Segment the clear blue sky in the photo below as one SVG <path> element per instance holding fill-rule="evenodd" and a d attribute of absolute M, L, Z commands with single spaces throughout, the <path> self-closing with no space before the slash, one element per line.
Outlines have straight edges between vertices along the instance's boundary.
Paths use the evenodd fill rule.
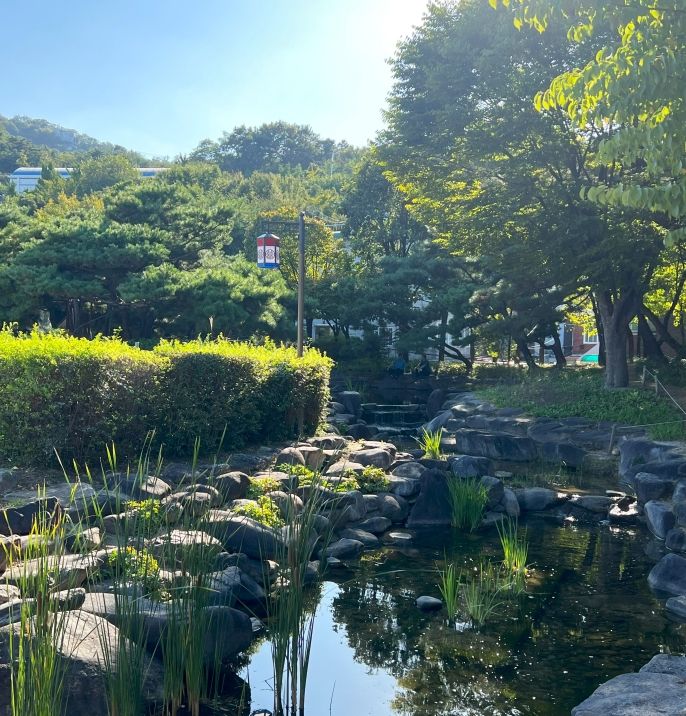
<path fill-rule="evenodd" d="M 420 21 L 427 0 L 61 0 L 4 0 L 0 36 L 5 58 L 0 87 L 0 114 L 36 116 L 149 154 L 170 155 L 189 151 L 203 138 L 215 138 L 239 124 L 254 125 L 278 119 L 311 125 L 320 135 L 364 145 L 382 125 L 381 112 L 391 85 L 390 69 L 384 61 L 393 54 L 396 43 Z"/>

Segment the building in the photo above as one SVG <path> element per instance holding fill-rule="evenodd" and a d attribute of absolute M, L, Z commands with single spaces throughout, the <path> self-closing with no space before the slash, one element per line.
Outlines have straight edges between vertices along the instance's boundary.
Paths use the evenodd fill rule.
<path fill-rule="evenodd" d="M 8 179 L 14 184 L 15 190 L 19 193 L 35 189 L 42 176 L 42 167 L 20 167 L 8 175 Z M 161 172 L 165 171 L 165 167 L 141 167 L 137 169 L 141 178 L 155 177 Z M 65 179 L 69 178 L 74 170 L 70 168 L 59 167 L 54 170 L 61 177 Z"/>

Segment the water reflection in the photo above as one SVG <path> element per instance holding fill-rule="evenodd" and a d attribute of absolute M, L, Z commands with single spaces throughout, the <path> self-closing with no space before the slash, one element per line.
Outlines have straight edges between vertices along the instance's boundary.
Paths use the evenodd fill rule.
<path fill-rule="evenodd" d="M 540 520 L 529 526 L 529 559 L 533 569 L 527 593 L 503 607 L 496 617 L 480 629 L 459 631 L 444 622 L 444 614 L 421 614 L 414 605 L 416 597 L 423 594 L 438 596 L 435 567 L 445 557 L 467 567 L 499 552 L 497 535 L 459 535 L 450 530 L 419 535 L 412 550 L 389 549 L 365 557 L 357 568 L 324 585 L 315 633 L 307 699 L 307 713 L 313 716 L 394 716 L 516 716 L 523 714 L 550 716 L 567 713 L 599 684 L 617 674 L 638 668 L 659 650 L 683 651 L 686 646 L 685 628 L 669 622 L 647 586 L 646 577 L 651 565 L 644 553 L 645 534 L 611 530 L 606 527 L 571 527 Z M 246 673 L 252 689 L 252 708 L 271 706 L 271 669 L 268 643 L 256 652 Z"/>

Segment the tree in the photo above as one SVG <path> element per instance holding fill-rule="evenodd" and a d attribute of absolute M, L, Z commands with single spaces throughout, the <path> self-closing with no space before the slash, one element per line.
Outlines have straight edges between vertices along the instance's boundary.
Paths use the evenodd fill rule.
<path fill-rule="evenodd" d="M 100 191 L 121 182 L 134 181 L 138 179 L 139 175 L 135 167 L 124 155 L 106 155 L 101 157 L 83 160 L 74 171 L 73 180 L 75 191 L 80 197 L 91 193 Z"/>
<path fill-rule="evenodd" d="M 482 0 L 433 4 L 422 26 L 401 47 L 393 64 L 395 83 L 387 116 L 389 126 L 381 150 L 394 183 L 404 194 L 414 214 L 434 229 L 436 241 L 455 254 L 479 259 L 487 269 L 500 300 L 507 298 L 509 314 L 518 318 L 502 326 L 520 332 L 515 338 L 522 350 L 528 339 L 541 340 L 542 329 L 554 340 L 553 318 L 561 313 L 553 303 L 591 286 L 602 316 L 607 350 L 606 385 L 617 388 L 627 384 L 627 331 L 650 281 L 661 247 L 660 230 L 638 212 L 597 206 L 579 196 L 583 184 L 602 181 L 603 169 L 595 163 L 595 151 L 606 135 L 601 130 L 589 136 L 578 133 L 563 111 L 536 113 L 531 97 L 563 68 L 573 67 L 579 56 L 604 39 L 599 33 L 582 45 L 571 46 L 561 29 L 543 34 L 517 32 L 508 14 L 495 15 Z"/>

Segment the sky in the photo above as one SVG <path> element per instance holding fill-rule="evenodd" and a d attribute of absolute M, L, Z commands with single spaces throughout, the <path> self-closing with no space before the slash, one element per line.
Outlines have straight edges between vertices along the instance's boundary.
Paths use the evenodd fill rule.
<path fill-rule="evenodd" d="M 252 126 L 278 119 L 308 125 L 324 137 L 364 146 L 383 125 L 382 110 L 393 81 L 387 59 L 393 55 L 397 42 L 412 32 L 427 6 L 424 0 L 1 0 L 0 44 L 6 56 L 0 81 L 0 114 L 11 116 L 18 114 L 44 119 L 149 155 L 172 157 L 190 151 L 204 138 L 216 138 L 240 124 Z"/>

